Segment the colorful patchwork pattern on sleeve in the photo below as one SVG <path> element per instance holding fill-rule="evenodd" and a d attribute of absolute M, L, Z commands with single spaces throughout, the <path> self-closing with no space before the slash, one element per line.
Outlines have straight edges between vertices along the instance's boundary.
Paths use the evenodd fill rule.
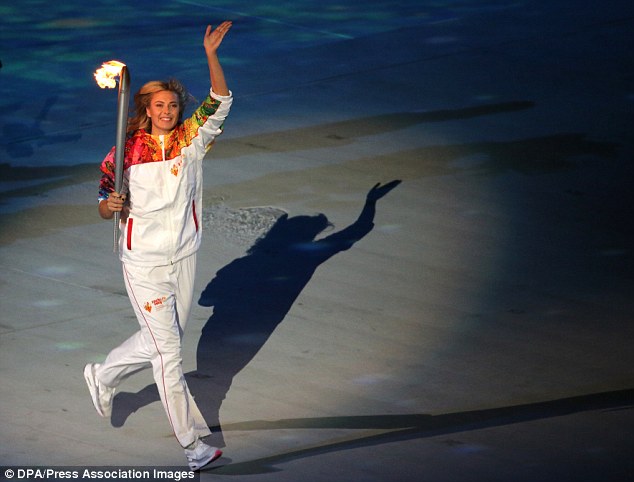
<path fill-rule="evenodd" d="M 156 140 L 148 133 L 145 130 L 141 129 L 134 133 L 130 139 L 126 142 L 125 159 L 125 170 L 133 165 L 151 162 L 163 161 L 162 149 Z M 171 157 L 166 150 L 166 159 L 170 159 Z"/>
<path fill-rule="evenodd" d="M 191 144 L 192 140 L 198 135 L 198 130 L 207 120 L 211 116 L 216 112 L 220 105 L 221 101 L 214 99 L 209 95 L 208 95 L 201 105 L 196 109 L 190 118 L 186 119 L 183 123 L 183 137 L 179 141 L 184 142 L 184 146 Z"/>
<path fill-rule="evenodd" d="M 109 198 L 110 193 L 114 192 L 115 154 L 115 148 L 113 147 L 103 161 L 100 168 L 102 172 L 102 176 L 100 180 L 99 187 L 98 202 Z"/>

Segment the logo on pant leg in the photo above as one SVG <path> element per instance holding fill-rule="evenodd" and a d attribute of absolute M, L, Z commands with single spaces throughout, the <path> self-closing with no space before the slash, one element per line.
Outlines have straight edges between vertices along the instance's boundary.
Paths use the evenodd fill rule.
<path fill-rule="evenodd" d="M 145 310 L 151 313 L 154 308 L 158 311 L 164 309 L 166 305 L 165 304 L 166 299 L 167 301 L 167 296 L 163 296 L 154 300 L 146 302 L 144 306 Z"/>

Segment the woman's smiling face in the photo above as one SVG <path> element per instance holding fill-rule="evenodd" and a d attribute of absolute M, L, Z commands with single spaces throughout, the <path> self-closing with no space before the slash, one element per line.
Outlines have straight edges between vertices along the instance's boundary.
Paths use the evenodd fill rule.
<path fill-rule="evenodd" d="M 179 119 L 180 107 L 178 96 L 175 92 L 169 91 L 160 91 L 153 94 L 149 107 L 147 107 L 146 112 L 151 121 L 151 134 L 156 135 L 164 135 L 169 133 L 176 125 Z"/>

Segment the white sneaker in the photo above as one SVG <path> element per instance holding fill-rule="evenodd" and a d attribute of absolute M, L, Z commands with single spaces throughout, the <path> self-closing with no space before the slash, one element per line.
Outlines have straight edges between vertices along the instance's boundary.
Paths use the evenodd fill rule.
<path fill-rule="evenodd" d="M 112 402 L 115 390 L 114 388 L 108 387 L 99 382 L 95 374 L 95 371 L 99 364 L 89 363 L 84 367 L 84 376 L 95 408 L 100 416 L 105 417 L 111 416 L 112 408 Z"/>
<path fill-rule="evenodd" d="M 222 455 L 222 451 L 215 447 L 210 446 L 198 439 L 194 444 L 193 448 L 189 449 L 184 449 L 185 454 L 189 462 L 189 466 L 191 470 L 197 471 L 218 458 Z"/>

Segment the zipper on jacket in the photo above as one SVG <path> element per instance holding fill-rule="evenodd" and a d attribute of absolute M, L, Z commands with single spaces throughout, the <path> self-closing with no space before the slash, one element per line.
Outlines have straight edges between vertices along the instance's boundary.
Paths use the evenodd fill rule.
<path fill-rule="evenodd" d="M 165 135 L 159 135 L 161 149 L 162 151 L 162 158 L 165 162 Z"/>
<path fill-rule="evenodd" d="M 169 187 L 171 183 L 167 180 L 171 175 L 170 164 L 166 158 L 165 143 L 166 135 L 159 135 L 159 142 L 162 154 L 162 165 L 164 166 L 162 170 L 163 179 L 166 186 L 166 190 L 164 194 L 168 195 L 170 199 L 173 199 L 174 194 Z M 171 209 L 167 209 L 164 214 L 165 223 L 169 226 L 169 251 L 174 254 L 177 244 L 176 236 L 174 226 L 172 211 Z M 173 260 L 169 262 L 173 265 Z"/>

